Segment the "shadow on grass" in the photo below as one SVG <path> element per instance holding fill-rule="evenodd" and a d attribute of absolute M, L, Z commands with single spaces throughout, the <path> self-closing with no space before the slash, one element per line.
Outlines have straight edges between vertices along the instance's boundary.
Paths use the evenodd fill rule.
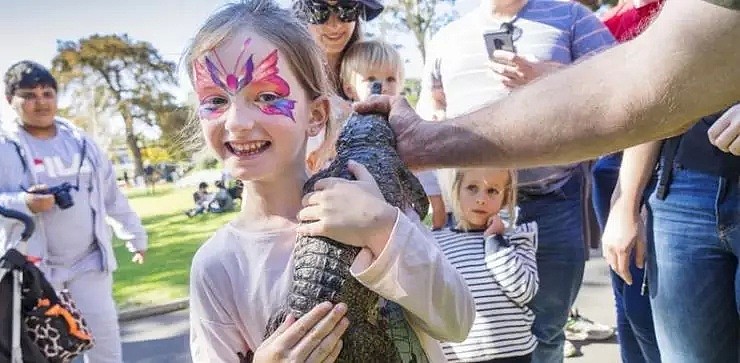
<path fill-rule="evenodd" d="M 234 212 L 219 214 L 206 214 L 190 219 L 181 212 L 147 217 L 142 220 L 149 237 L 149 245 L 143 266 L 130 262 L 131 254 L 120 240 L 115 242 L 115 250 L 119 268 L 114 274 L 114 296 L 120 308 L 124 308 L 140 305 L 164 303 L 176 298 L 186 297 L 188 293 L 189 275 L 192 258 L 197 250 L 213 233 L 236 215 Z"/>

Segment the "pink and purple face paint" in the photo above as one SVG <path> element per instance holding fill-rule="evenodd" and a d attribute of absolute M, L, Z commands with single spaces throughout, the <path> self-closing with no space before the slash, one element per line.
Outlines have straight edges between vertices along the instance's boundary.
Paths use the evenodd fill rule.
<path fill-rule="evenodd" d="M 296 101 L 286 98 L 290 93 L 290 88 L 287 82 L 279 76 L 278 64 L 278 52 L 276 48 L 255 68 L 252 55 L 242 64 L 243 58 L 252 39 L 247 38 L 244 42 L 240 53 L 231 72 L 228 72 L 215 49 L 211 51 L 217 63 L 206 55 L 203 62 L 195 62 L 194 66 L 196 75 L 196 82 L 199 83 L 206 79 L 210 79 L 213 83 L 234 98 L 246 87 L 247 95 L 251 100 L 261 93 L 271 92 L 278 96 L 276 100 L 264 102 L 265 104 L 260 106 L 260 110 L 267 115 L 285 115 L 295 122 L 293 111 Z"/>

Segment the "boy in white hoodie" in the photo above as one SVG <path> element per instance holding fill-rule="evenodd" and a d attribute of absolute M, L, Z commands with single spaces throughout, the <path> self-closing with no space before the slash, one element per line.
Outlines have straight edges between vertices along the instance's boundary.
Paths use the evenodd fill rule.
<path fill-rule="evenodd" d="M 32 215 L 38 229 L 28 243 L 27 254 L 39 258 L 39 266 L 56 289 L 67 288 L 91 329 L 95 340 L 95 347 L 86 353 L 86 361 L 118 363 L 122 361 L 122 356 L 116 307 L 112 295 L 112 273 L 117 266 L 113 250 L 111 230 L 107 227 L 106 216 L 117 222 L 135 263 L 142 263 L 147 246 L 147 236 L 139 218 L 130 207 L 127 200 L 118 188 L 111 163 L 95 143 L 72 124 L 57 117 L 57 82 L 48 70 L 35 62 L 21 61 L 10 67 L 4 77 L 7 100 L 19 116 L 14 122 L 6 122 L 0 135 L 0 153 L 5 156 L 0 161 L 3 176 L 0 180 L 0 206 Z M 1 220 L 0 225 L 0 251 L 11 247 L 22 227 L 15 220 Z M 55 189 L 63 193 L 50 193 Z M 67 191 L 70 198 L 64 198 Z"/>

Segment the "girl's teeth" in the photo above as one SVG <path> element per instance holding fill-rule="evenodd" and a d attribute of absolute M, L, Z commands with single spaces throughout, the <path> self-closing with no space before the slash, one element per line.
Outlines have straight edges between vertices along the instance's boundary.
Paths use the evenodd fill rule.
<path fill-rule="evenodd" d="M 231 145 L 234 150 L 239 153 L 247 153 L 249 154 L 254 153 L 258 151 L 265 146 L 266 142 L 254 142 L 256 143 L 238 144 L 234 144 L 232 143 Z"/>

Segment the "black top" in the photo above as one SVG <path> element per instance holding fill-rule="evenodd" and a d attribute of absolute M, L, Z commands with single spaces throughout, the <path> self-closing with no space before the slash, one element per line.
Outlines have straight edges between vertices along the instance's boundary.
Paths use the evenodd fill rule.
<path fill-rule="evenodd" d="M 740 173 L 740 157 L 722 151 L 710 143 L 708 138 L 707 131 L 726 110 L 700 119 L 694 126 L 685 133 L 670 139 L 664 144 L 662 152 L 664 158 L 672 149 L 676 150 L 674 165 L 701 172 L 713 175 L 729 177 L 737 177 Z"/>

